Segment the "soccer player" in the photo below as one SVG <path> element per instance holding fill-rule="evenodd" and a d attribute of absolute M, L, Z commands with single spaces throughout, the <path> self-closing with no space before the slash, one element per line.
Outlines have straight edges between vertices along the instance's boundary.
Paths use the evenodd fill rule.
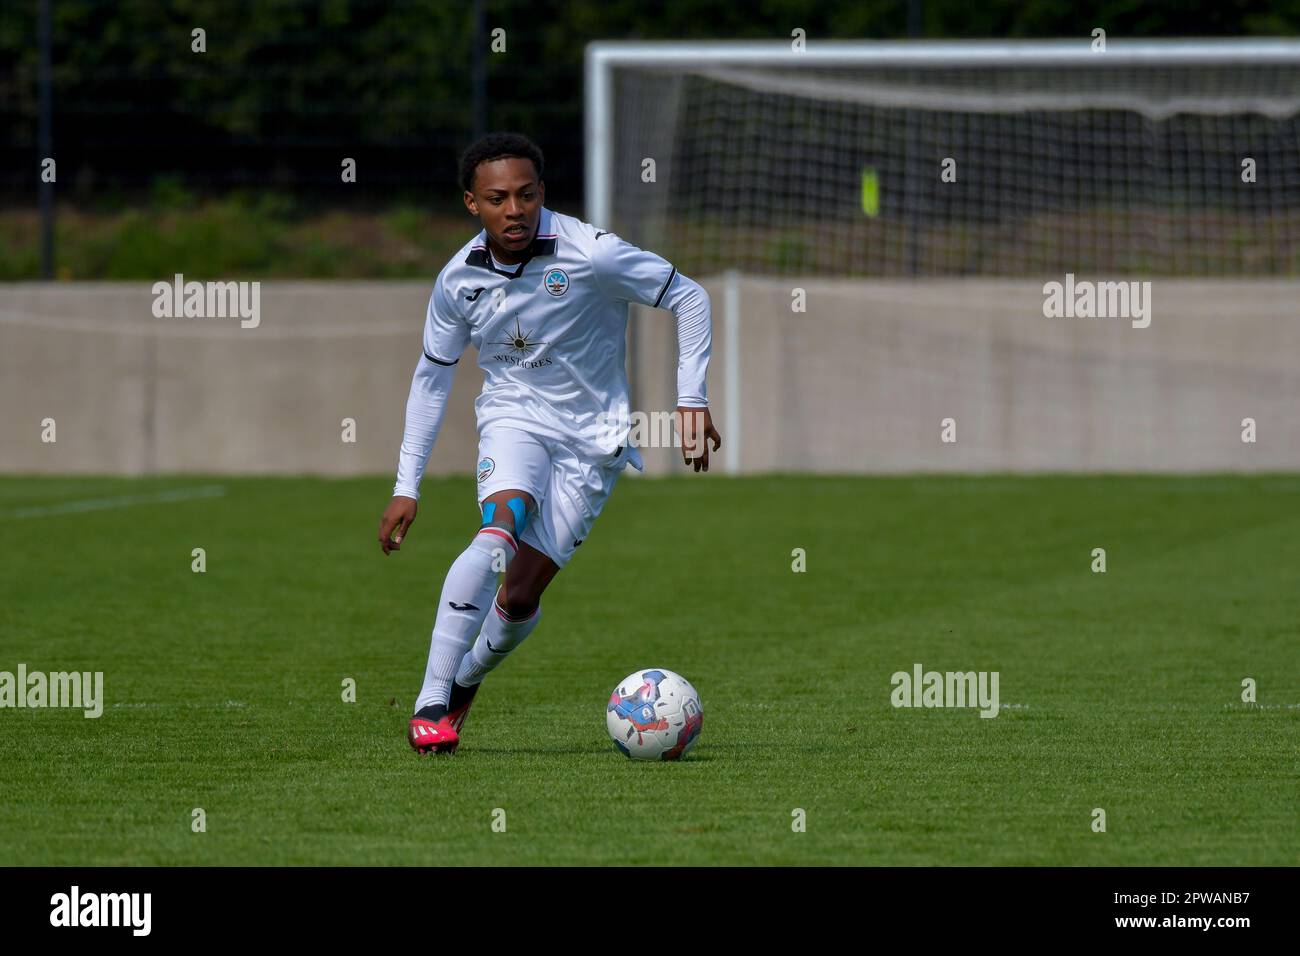
<path fill-rule="evenodd" d="M 482 223 L 482 231 L 454 255 L 435 280 L 424 327 L 423 350 L 411 384 L 394 494 L 380 522 L 379 539 L 384 555 L 399 549 L 417 514 L 418 487 L 441 424 L 459 358 L 472 341 L 486 381 L 475 403 L 479 440 L 476 490 L 482 525 L 447 573 L 435 619 L 424 681 L 407 734 L 417 753 L 455 752 L 467 712 L 480 684 L 538 625 L 541 594 L 586 538 L 625 465 L 644 470 L 638 450 L 627 443 L 629 395 L 625 369 L 625 336 L 629 302 L 667 309 L 675 315 L 679 355 L 676 419 L 684 460 L 698 472 L 708 470 L 710 439 L 716 452 L 722 442 L 707 409 L 706 372 L 711 344 L 711 307 L 706 291 L 662 258 L 597 227 L 544 207 L 543 153 L 528 137 L 493 133 L 471 145 L 460 161 L 464 205 Z"/>

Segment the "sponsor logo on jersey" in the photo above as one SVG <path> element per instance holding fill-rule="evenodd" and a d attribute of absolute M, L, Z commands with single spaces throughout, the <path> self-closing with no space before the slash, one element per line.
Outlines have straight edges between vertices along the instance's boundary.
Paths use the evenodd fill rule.
<path fill-rule="evenodd" d="M 475 302 L 477 299 L 486 289 L 485 287 L 476 287 L 472 294 L 466 296 L 466 300 L 470 302 Z"/>
<path fill-rule="evenodd" d="M 548 356 L 537 360 L 526 360 L 520 359 L 514 356 L 503 354 L 496 354 L 491 356 L 492 359 L 509 364 L 519 369 L 533 369 L 548 366 L 553 364 L 552 358 Z"/>
<path fill-rule="evenodd" d="M 490 357 L 494 360 L 510 364 L 518 368 L 537 368 L 552 364 L 552 360 L 549 356 L 534 360 L 527 359 L 531 352 L 548 343 L 532 339 L 535 331 L 522 329 L 518 314 L 515 314 L 516 325 L 513 333 L 506 329 L 507 340 L 494 342 L 489 344 L 505 346 L 510 349 L 510 354 L 495 354 Z"/>
<path fill-rule="evenodd" d="M 482 482 L 491 475 L 495 468 L 495 463 L 493 459 L 489 457 L 483 457 L 478 464 L 478 481 Z"/>
<path fill-rule="evenodd" d="M 564 270 L 559 268 L 553 268 L 546 271 L 544 275 L 544 285 L 548 293 L 556 297 L 564 295 L 569 289 L 569 278 Z"/>

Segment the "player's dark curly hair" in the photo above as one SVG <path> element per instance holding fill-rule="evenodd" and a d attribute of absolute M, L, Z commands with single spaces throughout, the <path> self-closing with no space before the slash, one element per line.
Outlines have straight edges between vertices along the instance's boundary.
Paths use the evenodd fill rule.
<path fill-rule="evenodd" d="M 536 169 L 538 180 L 542 179 L 544 160 L 541 149 L 528 137 L 515 133 L 490 133 L 472 144 L 462 155 L 460 162 L 460 183 L 465 191 L 472 191 L 476 168 L 482 163 L 504 158 L 522 158 L 530 160 Z"/>

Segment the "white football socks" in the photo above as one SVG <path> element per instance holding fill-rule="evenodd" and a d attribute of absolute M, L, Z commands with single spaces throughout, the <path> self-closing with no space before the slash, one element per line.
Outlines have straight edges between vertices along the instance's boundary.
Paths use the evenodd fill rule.
<path fill-rule="evenodd" d="M 534 629 L 540 618 L 540 604 L 529 617 L 519 620 L 508 619 L 493 598 L 491 610 L 483 624 L 482 630 L 469 652 L 464 655 L 455 678 L 458 683 L 466 687 L 481 682 L 485 675 L 498 666 Z"/>
<path fill-rule="evenodd" d="M 414 706 L 415 713 L 434 704 L 446 707 L 458 665 L 469 649 L 494 604 L 498 573 L 506 567 L 518 550 L 513 537 L 505 530 L 491 526 L 480 529 L 466 549 L 453 563 L 446 577 L 433 630 L 424 684 Z"/>

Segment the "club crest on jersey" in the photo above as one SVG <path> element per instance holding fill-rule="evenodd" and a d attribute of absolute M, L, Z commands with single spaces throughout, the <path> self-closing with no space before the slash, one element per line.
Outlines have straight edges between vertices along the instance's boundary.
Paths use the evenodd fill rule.
<path fill-rule="evenodd" d="M 553 268 L 546 271 L 543 282 L 547 292 L 556 297 L 562 296 L 569 289 L 569 279 L 565 271 L 559 268 Z"/>
<path fill-rule="evenodd" d="M 495 463 L 493 459 L 489 457 L 483 457 L 478 464 L 478 481 L 483 482 L 491 475 L 495 468 Z"/>

